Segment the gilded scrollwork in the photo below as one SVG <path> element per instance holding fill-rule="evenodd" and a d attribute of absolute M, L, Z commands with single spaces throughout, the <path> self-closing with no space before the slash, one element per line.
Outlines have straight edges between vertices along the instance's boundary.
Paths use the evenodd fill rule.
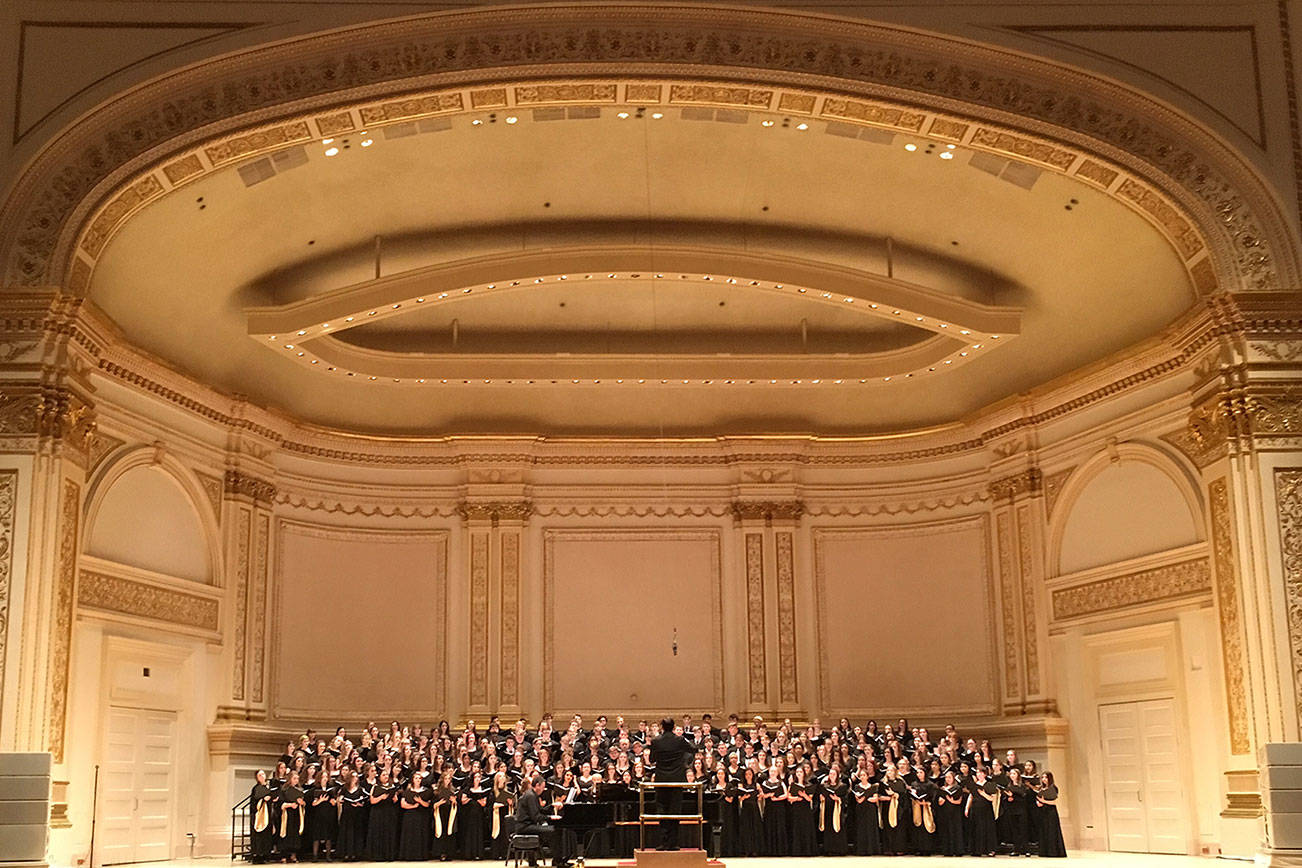
<path fill-rule="evenodd" d="M 49 743 L 55 762 L 62 762 L 64 757 L 66 720 L 70 665 L 70 657 L 76 581 L 80 507 L 80 488 L 74 481 L 64 479 L 60 507 L 58 570 L 53 601 L 50 660 L 52 679 L 48 711 Z"/>
<path fill-rule="evenodd" d="M 77 604 L 83 607 L 215 632 L 219 629 L 219 604 L 216 599 L 92 571 L 82 571 L 78 585 Z"/>
<path fill-rule="evenodd" d="M 475 531 L 470 534 L 470 598 L 469 629 L 470 633 L 469 660 L 470 675 L 469 704 L 473 707 L 486 707 L 488 702 L 487 674 L 488 670 L 489 546 L 489 533 L 485 531 Z"/>
<path fill-rule="evenodd" d="M 1024 494 L 1031 494 L 1039 492 L 1042 486 L 1042 473 L 1038 468 L 1033 467 L 1023 471 L 991 481 L 987 487 L 991 498 L 997 501 L 1008 499 L 1012 499 Z"/>
<path fill-rule="evenodd" d="M 779 672 L 779 696 L 781 702 L 793 704 L 798 701 L 798 685 L 796 653 L 795 587 L 794 573 L 793 534 L 788 531 L 774 533 L 776 560 Z"/>
<path fill-rule="evenodd" d="M 1277 468 L 1274 474 L 1286 599 L 1290 646 L 1295 696 L 1302 696 L 1302 470 Z M 1302 707 L 1298 715 L 1302 720 Z"/>
<path fill-rule="evenodd" d="M 271 504 L 275 499 L 277 489 L 275 484 L 235 469 L 228 469 L 225 474 L 224 481 L 224 487 L 226 496 L 250 500 L 255 503 Z"/>
<path fill-rule="evenodd" d="M 736 521 L 760 520 L 768 522 L 781 521 L 796 521 L 805 513 L 805 506 L 803 502 L 798 500 L 782 501 L 747 501 L 739 500 L 732 503 L 732 511 Z"/>
<path fill-rule="evenodd" d="M 14 543 L 14 524 L 17 495 L 18 471 L 13 469 L 0 470 L 0 703 L 3 697 L 4 674 L 9 632 L 9 608 L 13 574 L 12 570 Z"/>
<path fill-rule="evenodd" d="M 1205 557 L 1178 563 L 1055 590 L 1052 596 L 1053 617 L 1059 621 L 1123 609 L 1144 604 L 1179 599 L 1211 591 L 1211 568 Z"/>
<path fill-rule="evenodd" d="M 750 703 L 755 706 L 763 706 L 767 701 L 767 676 L 765 646 L 764 582 L 763 569 L 763 535 L 759 533 L 746 533 L 745 538 L 745 555 L 749 689 Z"/>

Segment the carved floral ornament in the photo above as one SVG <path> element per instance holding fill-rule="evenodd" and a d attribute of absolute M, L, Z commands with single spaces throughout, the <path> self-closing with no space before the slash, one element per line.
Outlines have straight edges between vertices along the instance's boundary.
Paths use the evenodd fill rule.
<path fill-rule="evenodd" d="M 797 12 L 596 4 L 449 12 L 362 26 L 239 53 L 166 76 L 103 107 L 48 145 L 14 187 L 0 232 L 7 284 L 36 285 L 61 282 L 76 293 L 86 289 L 95 260 L 110 235 L 139 207 L 215 168 L 283 147 L 348 130 L 423 117 L 520 105 L 608 103 L 614 98 L 630 103 L 703 103 L 899 128 L 942 141 L 993 151 L 1074 176 L 1105 190 L 1152 220 L 1180 251 L 1201 293 L 1222 286 L 1259 288 L 1298 283 L 1298 266 L 1292 238 L 1273 198 L 1240 157 L 1190 121 L 1131 90 L 1041 61 L 936 35 Z M 663 86 L 665 73 L 690 68 L 713 78 Z M 657 81 L 593 82 L 617 65 L 623 74 L 655 75 Z M 530 77 L 552 70 L 562 81 L 521 81 L 523 68 Z M 1020 118 L 1020 129 L 994 123 L 995 119 Z"/>

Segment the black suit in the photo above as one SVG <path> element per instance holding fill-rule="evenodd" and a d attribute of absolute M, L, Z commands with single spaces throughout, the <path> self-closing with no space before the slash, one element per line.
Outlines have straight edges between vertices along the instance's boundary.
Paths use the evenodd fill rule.
<path fill-rule="evenodd" d="M 651 760 L 655 767 L 654 780 L 658 782 L 686 782 L 687 759 L 694 755 L 694 746 L 684 738 L 668 731 L 651 741 L 650 748 Z M 657 813 L 665 814 L 682 813 L 682 787 L 656 788 Z M 661 850 L 678 850 L 679 820 L 661 820 Z"/>
<path fill-rule="evenodd" d="M 530 834 L 539 836 L 540 845 L 551 850 L 553 854 L 553 864 L 560 864 L 557 854 L 558 850 L 553 844 L 554 827 L 546 821 L 550 818 L 543 812 L 538 794 L 530 786 L 518 799 L 515 815 L 517 834 Z"/>

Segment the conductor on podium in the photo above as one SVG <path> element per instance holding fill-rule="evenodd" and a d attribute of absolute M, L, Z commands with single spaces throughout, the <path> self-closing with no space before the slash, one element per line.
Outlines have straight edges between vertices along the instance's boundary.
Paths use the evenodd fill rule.
<path fill-rule="evenodd" d="M 673 718 L 667 717 L 661 721 L 662 734 L 652 741 L 650 747 L 651 760 L 654 765 L 654 779 L 656 783 L 666 782 L 685 783 L 688 759 L 695 752 L 692 744 L 676 732 Z M 681 814 L 682 787 L 656 787 L 657 812 L 661 814 Z M 679 820 L 659 820 L 661 832 L 661 850 L 678 850 Z"/>

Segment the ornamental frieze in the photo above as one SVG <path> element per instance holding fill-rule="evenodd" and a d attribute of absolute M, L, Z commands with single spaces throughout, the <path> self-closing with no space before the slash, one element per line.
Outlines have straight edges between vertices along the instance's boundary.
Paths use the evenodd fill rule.
<path fill-rule="evenodd" d="M 160 587 L 115 576 L 89 571 L 82 571 L 77 592 L 77 601 L 79 606 L 216 632 L 219 628 L 219 605 L 217 599 Z"/>
<path fill-rule="evenodd" d="M 1052 596 L 1052 607 L 1055 620 L 1061 620 L 1117 610 L 1150 603 L 1180 599 L 1209 592 L 1211 588 L 1211 572 L 1208 558 L 1199 558 L 1165 566 L 1101 580 L 1077 586 L 1055 590 Z"/>
<path fill-rule="evenodd" d="M 299 40 L 171 74 L 165 86 L 145 87 L 114 109 L 99 111 L 46 151 L 41 164 L 21 180 L 6 209 L 16 218 L 2 230 L 9 284 L 36 285 L 59 280 L 64 265 L 56 263 L 70 218 L 84 206 L 83 195 L 128 166 L 166 160 L 170 145 L 200 129 L 256 113 L 269 118 L 290 104 L 311 104 L 326 118 L 339 114 L 329 103 L 333 94 L 377 92 L 436 76 L 467 76 L 479 70 L 566 65 L 591 75 L 605 65 L 710 68 L 729 80 L 762 73 L 783 80 L 810 75 L 840 79 L 844 89 L 910 91 L 918 98 L 953 101 L 1059 129 L 1128 157 L 1145 174 L 1161 173 L 1207 215 L 1205 225 L 1218 234 L 1216 253 L 1249 286 L 1260 288 L 1295 279 L 1290 251 L 1272 251 L 1272 241 L 1288 245 L 1288 231 L 1274 205 L 1240 166 L 1208 158 L 1215 148 L 1198 149 L 1199 132 L 1182 118 L 1140 94 L 1083 77 L 1064 88 L 1065 72 L 1048 63 L 1017 58 L 940 37 L 894 28 L 786 12 L 622 6 L 569 8 L 456 12 L 358 27 L 342 32 Z M 193 168 L 174 153 L 166 177 L 184 179 Z M 1163 201 L 1149 208 L 1168 223 L 1183 217 Z M 139 181 L 125 193 L 148 200 L 153 190 Z M 224 159 L 231 142 L 218 142 L 210 159 Z"/>
<path fill-rule="evenodd" d="M 760 520 L 768 522 L 779 521 L 796 521 L 804 514 L 805 508 L 804 503 L 798 500 L 782 501 L 740 501 L 733 501 L 732 510 L 734 517 L 737 521 Z"/>
<path fill-rule="evenodd" d="M 246 498 L 255 502 L 270 504 L 274 501 L 277 489 L 273 483 L 258 478 L 238 470 L 228 469 L 225 474 L 224 481 L 224 489 L 227 496 Z"/>
<path fill-rule="evenodd" d="M 531 502 L 526 500 L 518 501 L 472 502 L 463 502 L 458 505 L 458 512 L 465 521 L 527 521 L 533 511 L 533 506 Z"/>
<path fill-rule="evenodd" d="M 1043 481 L 1042 472 L 1035 466 L 1024 471 L 994 480 L 990 482 L 988 488 L 991 498 L 997 501 L 1008 499 L 1013 499 L 1020 495 L 1037 493 L 1041 490 Z"/>

